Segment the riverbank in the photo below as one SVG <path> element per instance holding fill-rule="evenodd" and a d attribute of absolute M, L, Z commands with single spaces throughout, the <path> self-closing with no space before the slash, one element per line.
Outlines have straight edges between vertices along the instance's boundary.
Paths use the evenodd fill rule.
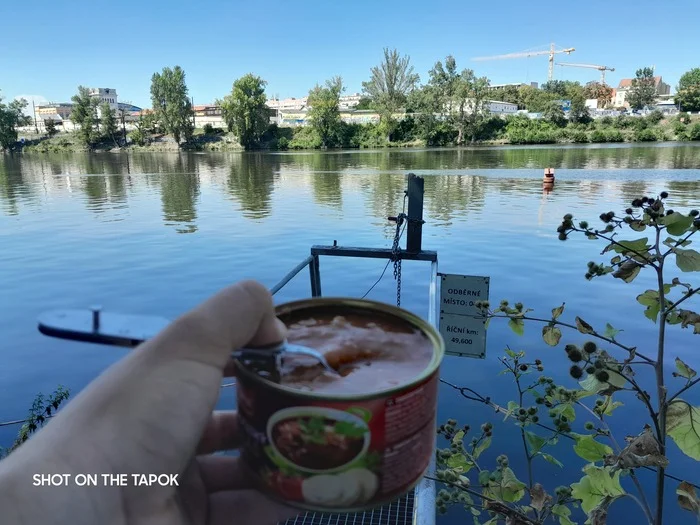
<path fill-rule="evenodd" d="M 535 120 L 522 116 L 504 119 L 494 117 L 485 121 L 472 141 L 463 145 L 478 146 L 532 145 L 541 144 L 561 145 L 578 144 L 677 142 L 700 141 L 700 120 L 675 117 L 666 119 L 659 115 L 651 115 L 644 117 L 606 117 L 584 123 L 557 123 L 542 119 Z M 25 135 L 23 151 L 44 153 L 99 151 L 131 151 L 162 152 L 183 151 L 220 152 L 244 150 L 234 134 L 217 128 L 196 129 L 193 138 L 187 143 L 177 144 L 171 136 L 154 133 L 142 136 L 139 144 L 128 135 L 125 141 L 121 134 L 104 138 L 90 148 L 80 141 L 76 132 L 60 132 L 51 137 L 44 135 Z M 379 126 L 374 124 L 342 124 L 335 141 L 337 149 L 415 148 L 456 146 L 457 133 L 451 127 L 426 133 L 425 124 L 410 116 L 398 123 L 389 143 Z M 310 126 L 291 128 L 273 125 L 262 136 L 256 149 L 265 151 L 314 150 L 324 149 L 316 131 Z"/>

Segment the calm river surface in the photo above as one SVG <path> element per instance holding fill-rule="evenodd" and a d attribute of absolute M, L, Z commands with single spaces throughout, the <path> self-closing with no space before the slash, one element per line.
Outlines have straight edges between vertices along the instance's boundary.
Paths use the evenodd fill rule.
<path fill-rule="evenodd" d="M 654 146 L 552 147 L 257 154 L 115 154 L 0 157 L 0 327 L 2 331 L 0 379 L 0 420 L 23 418 L 36 392 L 49 393 L 60 383 L 77 392 L 127 350 L 49 339 L 37 333 L 36 318 L 44 309 L 81 308 L 97 303 L 108 310 L 175 317 L 223 287 L 244 278 L 255 278 L 271 287 L 308 254 L 311 244 L 390 247 L 394 228 L 385 217 L 400 213 L 407 172 L 425 176 L 424 249 L 438 250 L 441 272 L 490 276 L 492 303 L 504 298 L 521 302 L 543 315 L 566 300 L 568 314 L 577 314 L 597 328 L 611 321 L 628 343 L 652 353 L 654 327 L 633 298 L 652 283 L 643 274 L 630 286 L 612 278 L 586 282 L 583 276 L 588 260 L 598 260 L 603 245 L 577 238 L 561 243 L 555 230 L 566 212 L 595 223 L 600 212 L 624 209 L 633 198 L 668 190 L 672 208 L 700 206 L 700 145 L 663 144 Z M 496 320 L 489 327 L 486 360 L 447 357 L 441 376 L 505 402 L 513 395 L 509 376 L 497 376 L 504 346 L 529 350 L 532 359 L 542 358 L 549 374 L 564 379 L 569 366 L 562 350 L 547 348 L 540 339 L 541 326 L 527 325 L 525 337 L 518 337 Z M 321 259 L 323 295 L 361 296 L 378 278 L 385 264 L 381 260 Z M 428 263 L 404 263 L 402 306 L 425 316 L 427 312 Z M 494 415 L 444 387 L 440 399 L 440 418 L 454 417 L 476 428 Z M 507 452 L 522 480 L 526 475 L 518 458 L 519 436 L 508 426 L 496 424 L 493 447 L 483 457 L 489 469 L 498 453 Z M 675 326 L 670 331 L 669 365 L 677 354 L 697 369 L 699 338 Z M 640 432 L 642 413 L 634 399 L 616 414 L 618 437 Z M 539 479 L 549 488 L 579 478 L 578 467 L 562 470 L 544 462 L 538 464 Z M 275 297 L 279 302 L 309 296 L 308 272 L 303 272 Z M 395 301 L 395 283 L 390 269 L 369 297 L 390 302 Z M 672 446 L 670 472 L 698 483 L 700 479 Z M 544 195 L 541 182 L 543 167 L 555 167 L 557 179 L 554 191 Z M 668 517 L 676 522 L 675 485 L 668 487 Z M 0 428 L 0 444 L 10 444 L 15 427 Z M 565 463 L 584 466 L 563 449 L 553 451 Z M 232 389 L 223 389 L 222 408 L 235 405 Z M 459 510 L 442 519 L 442 523 L 462 523 L 465 517 Z M 579 333 L 564 334 L 568 342 L 584 342 Z M 633 507 L 634 521 L 642 518 Z"/>

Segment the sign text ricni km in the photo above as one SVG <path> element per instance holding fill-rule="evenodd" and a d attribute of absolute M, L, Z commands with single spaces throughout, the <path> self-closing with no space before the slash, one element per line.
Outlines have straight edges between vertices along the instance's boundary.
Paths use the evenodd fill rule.
<path fill-rule="evenodd" d="M 445 342 L 447 354 L 481 358 L 485 357 L 486 327 L 486 321 L 476 304 L 481 301 L 487 301 L 489 292 L 489 277 L 457 275 L 453 274 L 440 274 L 440 281 L 439 330 Z"/>

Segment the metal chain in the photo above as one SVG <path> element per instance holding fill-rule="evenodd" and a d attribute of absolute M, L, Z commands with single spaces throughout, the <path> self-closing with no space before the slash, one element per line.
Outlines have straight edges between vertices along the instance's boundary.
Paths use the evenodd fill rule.
<path fill-rule="evenodd" d="M 392 251 L 394 263 L 394 278 L 397 282 L 397 292 L 396 301 L 397 307 L 400 307 L 401 301 L 401 251 L 399 246 L 401 234 L 401 227 L 404 220 L 408 220 L 405 213 L 406 209 L 406 201 L 409 193 L 405 190 L 404 195 L 402 212 L 397 218 L 396 225 L 396 229 Z"/>
<path fill-rule="evenodd" d="M 396 230 L 392 250 L 392 258 L 394 262 L 394 278 L 397 282 L 397 306 L 400 306 L 401 292 L 401 264 L 399 243 L 401 232 L 401 228 L 404 218 L 403 219 L 403 213 L 397 218 L 396 225 Z"/>

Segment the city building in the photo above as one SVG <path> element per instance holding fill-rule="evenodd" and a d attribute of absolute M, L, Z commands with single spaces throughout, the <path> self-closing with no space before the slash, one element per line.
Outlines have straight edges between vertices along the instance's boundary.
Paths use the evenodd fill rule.
<path fill-rule="evenodd" d="M 504 89 L 508 87 L 513 87 L 518 88 L 522 87 L 527 86 L 537 89 L 539 84 L 536 82 L 531 82 L 529 83 L 516 83 L 494 84 L 490 84 L 489 87 L 490 89 L 495 90 Z"/>
<path fill-rule="evenodd" d="M 628 94 L 632 87 L 632 83 L 633 79 L 629 78 L 621 80 L 616 90 L 614 90 L 614 97 L 611 104 L 615 107 L 630 107 L 626 100 Z M 654 76 L 654 83 L 657 96 L 669 95 L 672 87 L 668 84 L 663 82 L 661 76 Z"/>
<path fill-rule="evenodd" d="M 222 115 L 222 111 L 220 107 L 214 104 L 210 104 L 208 105 L 197 105 L 193 106 L 195 117 L 200 117 L 209 116 L 214 117 Z"/>
<path fill-rule="evenodd" d="M 118 104 L 118 98 L 116 90 L 111 88 L 89 88 L 89 94 L 90 96 L 99 100 L 100 105 L 104 103 L 109 104 L 110 108 L 116 111 L 119 109 Z"/>
<path fill-rule="evenodd" d="M 37 120 L 53 120 L 56 122 L 60 122 L 69 119 L 73 105 L 72 103 L 49 103 L 49 104 L 37 106 L 35 108 L 36 116 Z"/>
<path fill-rule="evenodd" d="M 490 114 L 499 115 L 503 115 L 516 114 L 518 111 L 518 105 L 514 103 L 505 102 L 501 101 L 492 101 L 494 100 L 488 102 L 488 106 Z"/>

